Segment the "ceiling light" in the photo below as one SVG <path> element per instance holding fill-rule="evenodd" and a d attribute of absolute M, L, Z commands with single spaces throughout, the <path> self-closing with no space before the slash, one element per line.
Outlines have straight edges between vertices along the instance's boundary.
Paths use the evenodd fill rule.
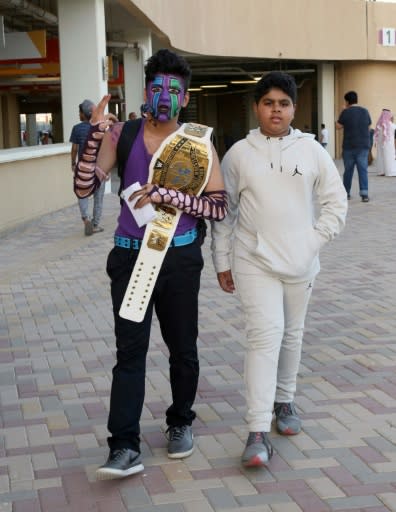
<path fill-rule="evenodd" d="M 198 92 L 202 90 L 200 87 L 195 87 L 197 88 L 188 88 L 188 92 Z"/>
<path fill-rule="evenodd" d="M 203 89 L 216 88 L 226 88 L 229 86 L 226 84 L 215 84 L 211 85 L 201 85 L 202 90 Z"/>
<path fill-rule="evenodd" d="M 258 82 L 255 80 L 234 80 L 229 83 L 234 84 L 254 84 Z"/>

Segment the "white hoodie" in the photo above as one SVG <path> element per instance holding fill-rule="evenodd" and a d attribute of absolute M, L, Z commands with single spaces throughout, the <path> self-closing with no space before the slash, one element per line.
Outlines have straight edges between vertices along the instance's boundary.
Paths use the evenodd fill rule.
<path fill-rule="evenodd" d="M 312 134 L 303 133 L 297 129 L 290 129 L 289 135 L 279 138 L 266 137 L 258 128 L 250 131 L 246 138 L 232 146 L 222 161 L 222 169 L 229 201 L 229 214 L 221 223 L 212 223 L 212 243 L 213 259 L 216 272 L 232 269 L 232 255 L 233 247 L 243 267 L 243 258 L 249 259 L 264 270 L 290 280 L 310 279 L 319 271 L 319 249 L 338 234 L 344 226 L 347 209 L 347 197 L 336 166 L 326 150 L 315 140 Z M 315 195 L 319 208 L 319 216 L 315 221 L 314 202 Z"/>

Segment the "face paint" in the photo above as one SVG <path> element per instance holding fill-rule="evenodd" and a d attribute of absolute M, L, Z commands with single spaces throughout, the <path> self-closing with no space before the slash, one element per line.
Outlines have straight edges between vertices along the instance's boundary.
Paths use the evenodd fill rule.
<path fill-rule="evenodd" d="M 147 86 L 147 102 L 150 107 L 150 111 L 154 118 L 160 121 L 165 122 L 177 116 L 181 108 L 185 93 L 184 88 L 182 84 L 182 80 L 169 74 L 158 74 Z"/>

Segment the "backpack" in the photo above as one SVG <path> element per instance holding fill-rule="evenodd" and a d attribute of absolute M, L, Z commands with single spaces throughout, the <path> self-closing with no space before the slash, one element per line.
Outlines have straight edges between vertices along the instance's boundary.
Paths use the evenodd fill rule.
<path fill-rule="evenodd" d="M 118 176 L 120 179 L 120 184 L 118 192 L 119 197 L 124 187 L 124 170 L 131 150 L 142 123 L 142 118 L 137 118 L 139 119 L 129 120 L 125 122 L 120 135 L 117 146 L 116 150 L 118 167 Z M 123 200 L 120 197 L 121 205 Z"/>
<path fill-rule="evenodd" d="M 118 192 L 119 197 L 124 187 L 124 171 L 129 155 L 142 123 L 142 118 L 131 120 L 125 122 L 120 134 L 116 150 L 118 167 L 118 175 L 120 179 L 120 184 Z M 196 227 L 198 232 L 198 238 L 200 245 L 202 245 L 206 236 L 207 228 L 206 221 L 202 218 L 198 218 Z M 120 196 L 120 203 L 122 204 L 123 200 Z"/>

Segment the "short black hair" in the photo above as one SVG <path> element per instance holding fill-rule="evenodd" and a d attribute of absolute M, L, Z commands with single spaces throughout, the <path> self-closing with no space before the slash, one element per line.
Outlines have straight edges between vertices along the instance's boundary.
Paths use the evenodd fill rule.
<path fill-rule="evenodd" d="M 272 89 L 274 88 L 282 90 L 286 94 L 292 99 L 293 104 L 295 104 L 297 100 L 297 86 L 294 77 L 286 73 L 278 71 L 273 71 L 264 75 L 257 83 L 255 87 L 254 94 L 254 99 L 257 105 L 259 103 L 260 99 Z"/>
<path fill-rule="evenodd" d="M 189 65 L 185 59 L 177 54 L 167 49 L 160 49 L 148 59 L 144 69 L 145 69 L 145 83 L 146 85 L 153 80 L 156 74 L 161 73 L 174 73 L 174 74 L 182 77 L 184 81 L 185 91 L 188 89 L 190 82 L 192 73 Z"/>
<path fill-rule="evenodd" d="M 358 103 L 358 94 L 354 91 L 348 91 L 344 96 L 344 100 L 350 105 Z"/>

